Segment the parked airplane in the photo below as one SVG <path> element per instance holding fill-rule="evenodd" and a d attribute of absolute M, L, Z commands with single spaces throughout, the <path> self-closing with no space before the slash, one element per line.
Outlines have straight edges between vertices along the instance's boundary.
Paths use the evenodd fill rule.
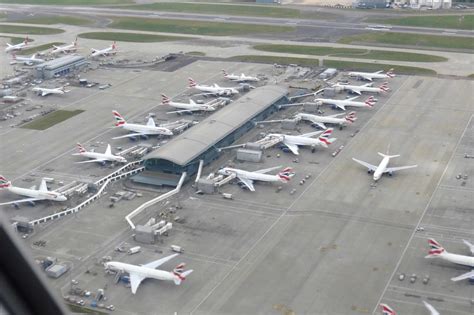
<path fill-rule="evenodd" d="M 365 80 L 369 81 L 373 81 L 373 79 L 387 79 L 395 77 L 394 70 L 393 68 L 391 69 L 385 73 L 383 73 L 383 70 L 371 73 L 363 72 L 350 72 L 347 74 L 351 77 L 356 77 Z"/>
<path fill-rule="evenodd" d="M 172 281 L 177 285 L 180 285 L 193 270 L 184 271 L 185 263 L 180 263 L 174 268 L 172 272 L 161 270 L 157 270 L 156 268 L 179 255 L 180 254 L 174 254 L 158 260 L 145 264 L 139 266 L 120 262 L 115 262 L 113 261 L 104 263 L 106 270 L 114 270 L 120 272 L 125 272 L 129 273 L 132 294 L 135 294 L 142 281 L 147 278 L 151 278 L 159 280 Z"/>
<path fill-rule="evenodd" d="M 330 128 L 324 131 L 320 131 L 312 132 L 296 136 L 292 135 L 280 134 L 270 134 L 265 137 L 268 138 L 281 138 L 280 142 L 287 146 L 294 155 L 299 155 L 299 146 L 310 146 L 314 147 L 321 146 L 326 148 L 336 140 L 338 139 L 334 138 L 328 139 L 332 133 L 334 129 Z M 312 138 L 312 136 L 318 135 L 321 134 L 318 138 Z"/>
<path fill-rule="evenodd" d="M 332 86 L 334 88 L 344 90 L 360 95 L 364 92 L 377 93 L 387 92 L 390 90 L 388 86 L 388 82 L 384 82 L 383 84 L 378 87 L 373 87 L 371 82 L 360 86 L 345 84 L 337 83 Z"/>
<path fill-rule="evenodd" d="M 252 76 L 246 76 L 246 75 L 242 73 L 240 74 L 241 75 L 229 74 L 223 69 L 222 71 L 224 75 L 224 77 L 230 80 L 238 82 L 259 82 L 260 80 L 259 78 Z"/>
<path fill-rule="evenodd" d="M 108 56 L 114 54 L 114 56 L 117 52 L 117 48 L 115 40 L 109 47 L 99 50 L 92 48 L 92 52 L 90 56 L 92 57 L 101 56 Z"/>
<path fill-rule="evenodd" d="M 31 189 L 17 187 L 13 186 L 5 177 L 0 175 L 0 189 L 5 189 L 15 194 L 28 197 L 28 198 L 2 203 L 0 205 L 15 204 L 26 202 L 28 202 L 32 204 L 36 201 L 44 200 L 61 201 L 66 201 L 67 197 L 61 193 L 53 191 L 49 191 L 45 179 L 42 179 L 39 189 L 35 187 L 29 188 Z"/>
<path fill-rule="evenodd" d="M 215 111 L 216 109 L 216 105 L 218 105 L 215 100 L 210 101 L 204 104 L 199 104 L 195 103 L 191 98 L 189 101 L 189 103 L 173 102 L 169 97 L 164 94 L 161 94 L 162 98 L 162 105 L 168 105 L 182 110 L 167 112 L 167 114 L 176 113 L 184 113 L 188 112 L 189 113 L 197 111 L 204 111 L 208 112 Z"/>
<path fill-rule="evenodd" d="M 172 136 L 173 132 L 169 129 L 165 127 L 157 126 L 152 118 L 150 117 L 146 125 L 140 124 L 131 123 L 127 123 L 125 119 L 118 112 L 114 110 L 112 112 L 116 121 L 115 126 L 134 132 L 125 135 L 112 138 L 112 139 L 129 138 L 140 136 L 142 137 L 146 137 L 150 135 L 159 135 Z"/>
<path fill-rule="evenodd" d="M 332 99 L 318 98 L 317 97 L 314 101 L 315 103 L 328 104 L 334 106 L 335 108 L 339 108 L 346 111 L 346 107 L 367 107 L 372 108 L 376 102 L 373 96 L 371 96 L 363 102 L 357 101 L 354 100 L 358 98 L 358 96 L 347 99 L 341 100 Z"/>
<path fill-rule="evenodd" d="M 267 173 L 280 168 L 280 166 L 254 171 L 246 171 L 244 170 L 226 167 L 219 170 L 218 173 L 225 176 L 230 176 L 238 178 L 250 191 L 254 192 L 255 190 L 253 183 L 254 181 L 277 182 L 281 182 L 285 183 L 289 181 L 295 174 L 292 168 L 288 167 L 279 172 L 278 174 L 274 175 L 267 174 Z"/>
<path fill-rule="evenodd" d="M 212 85 L 201 85 L 191 78 L 188 78 L 189 88 L 194 88 L 204 93 L 196 94 L 198 95 L 210 95 L 227 96 L 231 96 L 235 94 L 239 94 L 240 93 L 238 89 L 233 87 L 220 87 L 220 86 L 216 84 Z"/>
<path fill-rule="evenodd" d="M 23 42 L 20 43 L 15 45 L 10 45 L 12 44 L 7 43 L 7 47 L 5 48 L 5 52 L 7 52 L 21 50 L 26 46 L 28 45 L 28 36 L 26 36 Z"/>
<path fill-rule="evenodd" d="M 440 258 L 446 261 L 460 265 L 466 266 L 474 268 L 474 261 L 474 257 L 456 254 L 449 253 L 434 239 L 430 238 L 428 241 L 430 246 L 429 254 L 424 258 Z M 458 281 L 466 279 L 474 279 L 474 269 L 470 271 L 457 277 L 451 278 L 452 281 Z M 471 252 L 471 255 L 474 255 L 474 245 L 467 241 L 463 240 L 464 244 L 467 245 Z"/>
<path fill-rule="evenodd" d="M 388 149 L 386 154 L 378 152 L 379 155 L 383 157 L 383 158 L 379 165 L 375 166 L 366 162 L 353 158 L 352 159 L 356 162 L 368 168 L 368 174 L 374 173 L 373 177 L 374 181 L 378 181 L 382 175 L 386 173 L 390 176 L 392 176 L 393 172 L 405 169 L 414 168 L 418 165 L 405 166 L 395 167 L 388 167 L 389 161 L 392 158 L 398 157 L 401 155 L 388 155 Z"/>
<path fill-rule="evenodd" d="M 51 94 L 57 94 L 61 95 L 71 91 L 64 88 L 68 85 L 64 85 L 64 86 L 57 88 L 50 88 L 34 87 L 32 90 L 32 91 L 37 92 L 38 95 L 43 97 L 48 95 Z"/>
<path fill-rule="evenodd" d="M 69 53 L 77 50 L 77 36 L 76 39 L 70 44 L 66 44 L 61 46 L 57 46 L 53 45 L 53 49 L 51 52 L 51 54 L 61 53 Z"/>
<path fill-rule="evenodd" d="M 85 157 L 92 159 L 93 160 L 88 160 L 79 162 L 75 162 L 79 164 L 87 163 L 96 162 L 104 164 L 108 161 L 113 162 L 126 163 L 127 161 L 124 157 L 112 154 L 110 144 L 108 144 L 105 153 L 97 153 L 93 151 L 88 151 L 79 143 L 77 143 L 77 147 L 79 151 L 79 153 L 75 153 L 71 155 L 77 155 Z"/>
<path fill-rule="evenodd" d="M 309 121 L 314 124 L 323 129 L 327 129 L 325 123 L 330 124 L 334 124 L 339 125 L 341 129 L 349 124 L 351 124 L 357 119 L 356 112 L 352 111 L 342 118 L 338 116 L 345 115 L 345 113 L 327 116 L 321 116 L 312 114 L 304 113 L 299 113 L 295 115 L 295 119 L 300 120 L 305 120 Z"/>
<path fill-rule="evenodd" d="M 380 305 L 381 309 L 383 315 L 397 315 L 397 314 L 391 307 L 386 304 L 381 303 Z M 430 315 L 440 315 L 440 313 L 430 304 L 425 301 L 422 301 L 427 309 L 430 311 Z"/>
<path fill-rule="evenodd" d="M 30 57 L 26 57 L 16 56 L 14 53 L 12 56 L 13 60 L 11 63 L 11 64 L 15 64 L 16 63 L 21 62 L 26 65 L 32 65 L 36 63 L 42 63 L 46 61 L 44 59 L 36 58 L 36 54 L 34 54 Z"/>

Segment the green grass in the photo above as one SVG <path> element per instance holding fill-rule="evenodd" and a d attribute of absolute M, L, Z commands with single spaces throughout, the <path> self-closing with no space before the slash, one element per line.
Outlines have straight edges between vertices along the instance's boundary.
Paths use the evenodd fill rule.
<path fill-rule="evenodd" d="M 23 49 L 16 54 L 21 55 L 29 55 L 42 51 L 52 48 L 53 45 L 59 46 L 65 44 L 61 42 L 53 42 L 51 43 L 45 44 L 37 46 L 32 47 L 27 49 Z"/>
<path fill-rule="evenodd" d="M 122 4 L 133 3 L 133 0 L 0 0 L 0 3 L 28 4 L 47 5 L 101 5 Z"/>
<path fill-rule="evenodd" d="M 299 54 L 323 56 L 332 56 L 353 58 L 382 60 L 401 61 L 426 62 L 438 62 L 447 61 L 447 58 L 424 54 L 400 52 L 376 50 L 358 49 L 327 47 L 320 47 L 297 45 L 278 45 L 266 44 L 264 45 L 256 45 L 252 48 L 259 50 L 273 52 Z"/>
<path fill-rule="evenodd" d="M 255 55 L 241 55 L 239 56 L 235 56 L 227 59 L 231 61 L 249 62 L 260 63 L 264 63 L 275 64 L 273 63 L 282 64 L 296 64 L 306 66 L 319 66 L 319 60 L 317 59 L 306 58 L 286 57 L 275 56 Z"/>
<path fill-rule="evenodd" d="M 76 25 L 80 26 L 81 25 L 87 25 L 93 23 L 93 21 L 89 19 L 82 18 L 69 16 L 42 16 L 44 17 L 28 18 L 19 20 L 11 21 L 11 23 L 20 23 L 35 24 L 50 25 L 57 24 Z"/>
<path fill-rule="evenodd" d="M 113 22 L 108 26 L 113 28 L 133 30 L 150 31 L 188 34 L 221 36 L 234 35 L 254 34 L 257 33 L 277 33 L 294 31 L 296 27 L 282 26 L 262 25 L 230 23 L 210 22 L 164 19 L 153 19 L 126 17 L 113 17 Z"/>
<path fill-rule="evenodd" d="M 195 13 L 214 14 L 234 15 L 243 16 L 259 16 L 285 18 L 296 18 L 300 17 L 300 10 L 268 5 L 258 6 L 260 5 L 246 5 L 224 4 L 189 3 L 183 3 L 164 2 L 158 3 L 129 6 L 124 7 L 130 9 L 156 11 L 183 12 Z"/>
<path fill-rule="evenodd" d="M 184 53 L 187 55 L 196 56 L 203 56 L 207 55 L 203 52 L 197 51 L 192 51 Z"/>
<path fill-rule="evenodd" d="M 13 45 L 20 43 L 24 41 L 24 38 L 20 37 L 3 36 L 0 35 L 1 38 L 9 38 L 10 40 L 10 44 L 14 44 Z M 28 42 L 32 42 L 34 40 L 29 38 L 28 41 Z"/>
<path fill-rule="evenodd" d="M 144 34 L 133 33 L 113 32 L 91 32 L 89 33 L 83 33 L 78 35 L 78 37 L 82 38 L 104 40 L 111 40 L 109 41 L 119 40 L 122 42 L 157 42 L 170 41 L 187 40 L 191 37 L 171 36 L 162 35 Z"/>
<path fill-rule="evenodd" d="M 468 74 L 468 78 L 474 78 L 474 74 L 470 74 L 469 76 Z"/>
<path fill-rule="evenodd" d="M 55 28 L 35 27 L 24 26 L 8 25 L 0 24 L 0 32 L 3 33 L 27 34 L 32 35 L 47 35 L 63 33 L 64 31 L 65 30 Z"/>
<path fill-rule="evenodd" d="M 63 110 L 57 110 L 22 126 L 22 128 L 38 130 L 44 130 L 49 128 L 57 124 L 70 118 L 83 112 L 83 110 L 75 110 L 71 111 Z"/>
<path fill-rule="evenodd" d="M 382 33 L 376 32 L 378 33 L 370 33 L 358 35 L 347 36 L 340 39 L 339 43 L 351 44 L 352 43 L 375 43 L 387 45 L 414 46 L 417 48 L 431 48 L 454 49 L 459 49 L 474 50 L 474 40 L 469 37 L 446 36 L 398 33 L 386 32 Z"/>
<path fill-rule="evenodd" d="M 105 315 L 109 314 L 108 312 L 104 312 L 77 305 L 67 303 L 68 308 L 72 311 L 72 313 L 90 314 L 97 315 Z"/>
<path fill-rule="evenodd" d="M 380 64 L 357 62 L 346 61 L 332 60 L 324 59 L 323 63 L 325 67 L 337 68 L 338 70 L 351 71 L 377 71 L 382 70 L 387 71 L 392 68 L 394 68 L 397 74 L 423 75 L 436 75 L 437 73 L 433 70 L 425 68 L 416 67 L 404 66 L 393 64 Z"/>
<path fill-rule="evenodd" d="M 367 22 L 373 23 L 399 25 L 408 26 L 423 27 L 438 28 L 459 29 L 463 29 L 470 30 L 474 29 L 474 15 L 464 15 L 462 19 L 460 15 L 445 15 L 433 16 L 418 16 L 397 18 L 375 19 L 368 19 Z"/>

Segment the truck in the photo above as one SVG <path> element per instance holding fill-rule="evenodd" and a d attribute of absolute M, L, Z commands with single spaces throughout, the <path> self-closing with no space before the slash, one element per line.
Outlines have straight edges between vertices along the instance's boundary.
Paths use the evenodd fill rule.
<path fill-rule="evenodd" d="M 130 248 L 127 253 L 130 255 L 135 254 L 139 252 L 140 252 L 141 248 L 140 246 L 136 246 L 131 248 Z"/>

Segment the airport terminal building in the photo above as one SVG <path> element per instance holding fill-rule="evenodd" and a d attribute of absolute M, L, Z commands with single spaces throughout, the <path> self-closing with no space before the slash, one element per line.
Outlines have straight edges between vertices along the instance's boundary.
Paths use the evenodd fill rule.
<path fill-rule="evenodd" d="M 254 122 L 264 120 L 278 110 L 278 105 L 288 103 L 286 88 L 275 86 L 264 86 L 253 90 L 232 103 L 214 113 L 196 125 L 171 140 L 164 146 L 149 154 L 144 157 L 145 172 L 136 176 L 133 180 L 140 183 L 159 185 L 172 185 L 179 180 L 181 174 L 187 171 L 188 178 L 197 172 L 200 160 L 206 165 L 219 157 L 219 148 L 231 145 L 243 135 L 255 126 Z M 146 175 L 154 172 L 156 176 Z"/>
<path fill-rule="evenodd" d="M 87 65 L 87 61 L 85 57 L 78 55 L 66 55 L 59 58 L 42 63 L 36 66 L 36 77 L 39 79 L 50 79 L 56 76 L 61 75 L 59 76 L 66 75 L 78 69 L 83 66 Z"/>

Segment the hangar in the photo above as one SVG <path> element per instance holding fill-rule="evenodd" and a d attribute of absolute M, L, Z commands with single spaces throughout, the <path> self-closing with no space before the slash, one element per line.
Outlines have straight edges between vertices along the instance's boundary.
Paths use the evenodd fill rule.
<path fill-rule="evenodd" d="M 288 103 L 286 88 L 272 85 L 260 87 L 241 97 L 237 100 L 216 112 L 188 130 L 172 139 L 164 146 L 149 154 L 144 157 L 144 163 L 146 171 L 134 177 L 135 182 L 149 184 L 174 186 L 183 172 L 187 172 L 188 178 L 197 172 L 200 159 L 206 165 L 219 157 L 218 148 L 230 145 L 255 126 L 254 122 L 264 120 L 273 113 L 278 111 L 278 105 Z"/>
<path fill-rule="evenodd" d="M 50 79 L 58 75 L 65 75 L 87 64 L 87 61 L 85 57 L 78 55 L 67 55 L 50 61 L 48 61 L 40 64 L 36 66 L 36 77 L 40 79 Z"/>

